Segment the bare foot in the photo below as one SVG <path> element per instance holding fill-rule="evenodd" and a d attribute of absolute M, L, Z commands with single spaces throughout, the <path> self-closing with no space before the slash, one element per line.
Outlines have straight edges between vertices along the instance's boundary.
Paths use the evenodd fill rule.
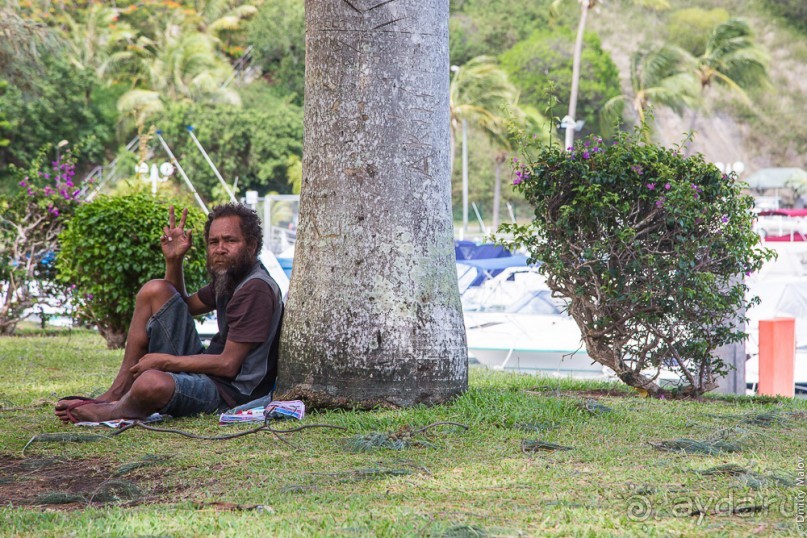
<path fill-rule="evenodd" d="M 62 422 L 100 422 L 119 418 L 123 418 L 116 412 L 117 402 L 100 402 L 96 403 L 88 401 L 72 401 L 72 403 L 56 407 L 55 414 Z"/>

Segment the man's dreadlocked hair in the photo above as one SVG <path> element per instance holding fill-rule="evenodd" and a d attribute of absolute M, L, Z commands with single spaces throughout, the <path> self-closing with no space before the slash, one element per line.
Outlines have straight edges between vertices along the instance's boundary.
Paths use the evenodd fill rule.
<path fill-rule="evenodd" d="M 204 233 L 205 243 L 207 244 L 209 237 L 209 232 L 212 222 L 219 218 L 231 216 L 235 216 L 239 217 L 241 230 L 248 245 L 253 242 L 256 246 L 256 256 L 260 255 L 262 248 L 262 228 L 260 219 L 255 211 L 242 204 L 234 203 L 228 203 L 214 207 L 212 211 L 208 214 L 208 218 L 205 224 Z"/>

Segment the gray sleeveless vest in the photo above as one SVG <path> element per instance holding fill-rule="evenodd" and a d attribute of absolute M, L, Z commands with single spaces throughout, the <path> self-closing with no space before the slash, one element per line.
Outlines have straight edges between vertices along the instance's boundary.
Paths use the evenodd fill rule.
<path fill-rule="evenodd" d="M 277 362 L 280 327 L 283 309 L 282 295 L 279 287 L 262 264 L 258 261 L 250 272 L 234 290 L 233 296 L 250 280 L 259 279 L 268 284 L 275 299 L 275 308 L 267 339 L 249 353 L 242 364 L 240 371 L 234 379 L 226 379 L 215 376 L 211 376 L 218 386 L 230 394 L 238 405 L 266 395 L 273 389 L 277 372 Z M 216 297 L 216 310 L 219 332 L 210 343 L 206 353 L 217 354 L 223 351 L 229 329 L 226 313 L 226 308 L 232 296 Z"/>

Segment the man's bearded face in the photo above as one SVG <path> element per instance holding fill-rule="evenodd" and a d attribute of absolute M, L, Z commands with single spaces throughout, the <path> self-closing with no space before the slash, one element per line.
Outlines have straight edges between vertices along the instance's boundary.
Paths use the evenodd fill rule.
<path fill-rule="evenodd" d="M 215 289 L 216 297 L 232 294 L 235 288 L 249 272 L 256 261 L 253 249 L 248 244 L 241 231 L 239 216 L 230 216 L 217 219 L 211 223 L 207 247 L 207 270 Z"/>

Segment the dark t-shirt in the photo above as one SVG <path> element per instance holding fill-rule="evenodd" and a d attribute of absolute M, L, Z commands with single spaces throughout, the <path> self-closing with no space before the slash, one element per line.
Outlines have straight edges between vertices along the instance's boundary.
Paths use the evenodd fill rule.
<path fill-rule="evenodd" d="M 244 343 L 260 343 L 264 341 L 271 327 L 273 314 L 275 307 L 275 299 L 270 287 L 264 282 L 258 279 L 253 279 L 244 284 L 242 288 L 236 292 L 227 304 L 226 311 L 229 330 L 227 338 L 235 342 Z M 216 307 L 214 290 L 212 284 L 209 284 L 198 291 L 198 296 L 201 301 L 212 308 Z"/>

